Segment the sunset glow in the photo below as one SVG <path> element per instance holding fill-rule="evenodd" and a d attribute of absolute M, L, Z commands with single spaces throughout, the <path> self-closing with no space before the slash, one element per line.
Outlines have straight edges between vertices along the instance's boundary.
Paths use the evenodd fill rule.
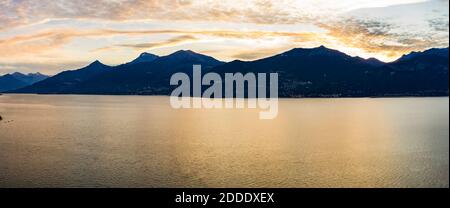
<path fill-rule="evenodd" d="M 83 0 L 79 1 L 65 0 L 44 0 L 40 1 L 22 0 L 0 0 L 0 75 L 16 71 L 55 74 L 63 70 L 78 68 L 97 59 L 106 64 L 115 65 L 130 61 L 143 52 L 165 55 L 181 49 L 187 49 L 212 56 L 224 61 L 230 61 L 235 59 L 252 60 L 268 56 L 294 48 L 324 45 L 352 55 L 366 58 L 374 57 L 384 61 L 392 61 L 411 51 L 419 51 L 434 47 L 448 47 L 449 30 L 448 21 L 449 2 L 445 0 L 346 0 L 339 1 L 323 0 L 219 0 Z"/>

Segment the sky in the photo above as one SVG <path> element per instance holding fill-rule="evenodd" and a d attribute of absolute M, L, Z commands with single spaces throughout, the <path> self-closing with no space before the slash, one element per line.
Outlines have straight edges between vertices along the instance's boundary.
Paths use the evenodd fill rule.
<path fill-rule="evenodd" d="M 311 48 L 323 45 L 327 47 L 339 50 L 353 56 L 368 58 L 374 57 L 386 62 L 393 61 L 405 54 L 414 51 L 421 51 L 435 47 L 449 47 L 449 0 L 443 0 L 38 0 L 0 0 L 0 75 L 17 71 L 26 73 L 39 72 L 52 75 L 64 70 L 79 68 L 97 60 L 109 65 L 116 65 L 131 61 L 144 51 L 158 55 L 167 55 L 178 50 L 192 50 L 224 61 L 241 60 L 254 60 L 280 53 L 295 48 Z"/>

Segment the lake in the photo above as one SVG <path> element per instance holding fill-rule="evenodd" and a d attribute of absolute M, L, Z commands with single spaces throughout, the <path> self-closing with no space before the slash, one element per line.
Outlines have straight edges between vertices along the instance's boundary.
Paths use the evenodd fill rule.
<path fill-rule="evenodd" d="M 188 109 L 178 110 L 171 108 L 168 97 L 48 95 L 6 95 L 0 95 L 0 115 L 4 118 L 0 123 L 0 187 L 445 187 L 449 188 L 449 98 L 375 98 L 327 99 L 280 99 L 278 117 L 273 120 L 258 120 L 259 109 Z"/>

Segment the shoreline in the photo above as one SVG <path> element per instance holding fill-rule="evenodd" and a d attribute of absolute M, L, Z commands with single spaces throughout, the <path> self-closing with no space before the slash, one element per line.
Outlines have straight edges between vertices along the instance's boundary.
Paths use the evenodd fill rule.
<path fill-rule="evenodd" d="M 314 96 L 292 97 L 283 97 L 281 96 L 277 98 L 280 99 L 333 99 L 341 99 L 364 98 L 376 99 L 381 98 L 430 98 L 449 97 L 449 95 L 387 95 L 385 96 Z M 112 96 L 135 97 L 172 97 L 169 95 L 160 95 L 154 94 L 156 95 L 136 94 L 47 94 L 25 93 L 0 93 L 0 95 L 22 95 L 45 96 Z M 235 99 L 249 99 L 247 98 L 232 98 Z M 215 99 L 228 99 L 226 98 L 212 98 Z M 190 96 L 192 99 L 196 97 Z M 257 99 L 256 97 L 252 99 Z"/>

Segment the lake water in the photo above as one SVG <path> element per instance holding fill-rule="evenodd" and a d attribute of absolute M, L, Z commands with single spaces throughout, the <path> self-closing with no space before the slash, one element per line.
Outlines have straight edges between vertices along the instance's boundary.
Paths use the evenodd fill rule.
<path fill-rule="evenodd" d="M 195 109 L 175 110 L 169 106 L 169 97 L 103 96 L 1 95 L 0 100 L 0 115 L 4 118 L 0 123 L 0 187 L 449 187 L 449 98 L 311 99 L 280 99 L 279 116 L 273 120 L 259 120 L 258 109 L 236 110 L 217 110 Z"/>

